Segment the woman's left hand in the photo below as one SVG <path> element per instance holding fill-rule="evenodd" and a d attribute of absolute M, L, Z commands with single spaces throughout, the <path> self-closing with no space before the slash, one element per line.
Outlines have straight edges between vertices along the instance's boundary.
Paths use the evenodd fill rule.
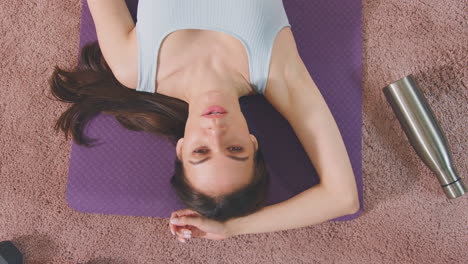
<path fill-rule="evenodd" d="M 198 213 L 190 209 L 184 209 L 182 210 L 176 211 L 171 214 L 171 219 L 177 218 L 179 222 L 175 223 L 169 222 L 169 227 L 173 235 L 177 235 L 179 241 L 185 243 L 185 241 L 193 237 L 198 237 L 215 240 L 221 240 L 230 237 L 226 224 L 221 222 L 216 221 L 202 216 Z M 189 232 L 192 233 L 188 236 L 184 235 L 184 232 Z"/>

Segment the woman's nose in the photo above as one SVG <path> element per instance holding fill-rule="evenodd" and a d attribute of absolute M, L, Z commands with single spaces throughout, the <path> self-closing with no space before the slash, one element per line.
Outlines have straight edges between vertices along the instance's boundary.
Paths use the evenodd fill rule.
<path fill-rule="evenodd" d="M 213 121 L 209 123 L 207 127 L 206 128 L 207 132 L 212 134 L 215 135 L 220 135 L 224 134 L 227 128 L 226 124 L 224 122 L 220 122 L 220 120 L 218 119 L 213 119 Z"/>
<path fill-rule="evenodd" d="M 220 137 L 225 133 L 222 130 L 218 129 L 207 129 L 206 132 L 206 134 L 213 137 L 213 139 L 216 138 L 216 139 L 220 139 Z"/>

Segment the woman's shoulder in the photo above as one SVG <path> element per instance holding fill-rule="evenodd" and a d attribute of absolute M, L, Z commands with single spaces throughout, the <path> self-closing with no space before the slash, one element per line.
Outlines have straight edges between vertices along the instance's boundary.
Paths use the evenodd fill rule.
<path fill-rule="evenodd" d="M 125 55 L 126 59 L 122 66 L 120 71 L 113 72 L 117 80 L 123 85 L 131 89 L 136 90 L 138 85 L 138 55 L 137 32 L 135 26 L 128 34 L 127 40 L 125 48 L 118 51 L 112 56 L 119 56 L 123 57 Z"/>
<path fill-rule="evenodd" d="M 298 68 L 302 62 L 297 47 L 294 37 L 290 27 L 285 27 L 280 30 L 276 37 L 273 45 L 270 63 L 268 80 L 266 86 L 266 90 L 279 84 L 278 81 L 282 81 L 287 75 L 291 75 L 291 71 Z"/>
<path fill-rule="evenodd" d="M 293 34 L 290 27 L 284 27 L 278 34 L 273 45 L 271 58 L 269 72 L 264 94 L 267 100 L 276 108 L 281 106 L 275 104 L 279 98 L 288 99 L 288 80 L 299 74 L 303 74 L 304 64 L 299 54 Z"/>

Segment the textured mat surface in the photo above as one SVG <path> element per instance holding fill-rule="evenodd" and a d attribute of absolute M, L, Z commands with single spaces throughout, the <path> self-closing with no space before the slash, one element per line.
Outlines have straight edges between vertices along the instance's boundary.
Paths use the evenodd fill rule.
<path fill-rule="evenodd" d="M 86 131 L 88 136 L 99 140 L 100 145 L 90 148 L 79 146 L 73 142 L 68 179 L 67 200 L 71 207 L 81 212 L 124 215 L 170 217 L 171 212 L 185 207 L 178 199 L 170 184 L 175 156 L 175 148 L 157 136 L 144 132 L 130 131 L 124 128 L 110 115 L 100 114 L 91 121 Z M 339 1 L 305 1 L 299 2 L 285 1 L 285 7 L 300 54 L 312 77 L 321 91 L 334 116 L 344 140 L 354 171 L 359 191 L 361 210 L 354 214 L 341 217 L 334 220 L 352 220 L 362 213 L 361 125 L 362 121 L 361 109 L 362 51 L 361 16 L 360 2 L 354 1 L 338 4 Z M 285 119 L 260 95 L 241 98 L 240 102 L 250 130 L 258 139 L 270 172 L 271 183 L 267 205 L 273 204 L 286 200 L 318 183 L 319 177 L 291 127 Z M 86 0 L 83 0 L 80 47 L 97 39 L 95 28 Z M 127 0 L 127 4 L 136 22 L 137 0 Z M 330 12 L 339 12 L 340 16 L 332 16 Z"/>
<path fill-rule="evenodd" d="M 468 130 L 468 69 L 468 25 L 466 1 L 454 0 L 363 0 L 362 5 L 363 33 L 363 131 L 362 152 L 364 187 L 364 211 L 358 218 L 351 221 L 331 221 L 296 229 L 269 233 L 242 235 L 221 241 L 193 239 L 183 245 L 168 231 L 168 218 L 126 216 L 82 213 L 70 208 L 65 199 L 71 144 L 62 134 L 53 132 L 53 123 L 70 106 L 52 99 L 46 82 L 55 64 L 69 70 L 77 65 L 82 0 L 63 0 L 59 1 L 0 1 L 1 32 L 0 71 L 0 241 L 11 240 L 25 255 L 25 264 L 179 264 L 183 263 L 204 264 L 328 264 L 365 264 L 372 263 L 393 264 L 438 263 L 463 264 L 468 258 L 467 243 L 468 195 L 451 201 L 446 199 L 434 174 L 427 168 L 410 147 L 381 90 L 386 85 L 410 73 L 414 74 L 443 128 L 451 147 L 455 164 L 463 179 L 467 183 L 468 162 L 466 134 Z M 328 15 L 340 19 L 345 11 L 328 9 Z M 299 3 L 311 0 L 285 0 Z"/>

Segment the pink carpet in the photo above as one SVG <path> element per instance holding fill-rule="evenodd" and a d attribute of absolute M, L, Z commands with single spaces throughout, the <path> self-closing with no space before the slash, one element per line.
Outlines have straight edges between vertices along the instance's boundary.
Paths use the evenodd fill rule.
<path fill-rule="evenodd" d="M 456 167 L 467 186 L 468 156 L 467 134 L 468 128 L 468 5 L 466 1 L 454 0 L 429 0 L 423 1 L 401 0 L 364 0 L 363 123 L 364 212 L 358 219 L 347 222 L 329 222 L 303 228 L 271 233 L 244 235 L 220 241 L 196 239 L 184 244 L 177 241 L 168 231 L 168 219 L 85 214 L 69 209 L 65 199 L 65 191 L 71 142 L 53 131 L 53 122 L 66 109 L 66 105 L 50 100 L 47 83 L 54 65 L 70 68 L 77 64 L 81 0 L 38 1 L 0 1 L 0 84 L 0 241 L 11 240 L 25 255 L 25 264 L 74 263 L 92 264 L 109 263 L 125 264 L 142 263 L 428 263 L 465 263 L 468 258 L 468 195 L 452 200 L 446 199 L 434 174 L 424 165 L 410 146 L 381 89 L 386 85 L 411 73 L 414 75 L 440 123 L 450 144 Z"/>

